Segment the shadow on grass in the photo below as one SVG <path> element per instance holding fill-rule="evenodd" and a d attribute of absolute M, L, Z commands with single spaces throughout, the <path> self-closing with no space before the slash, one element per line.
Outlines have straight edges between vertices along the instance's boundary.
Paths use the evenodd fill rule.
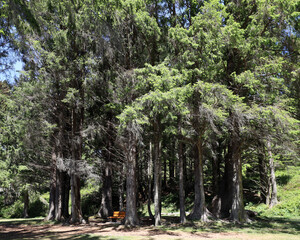
<path fill-rule="evenodd" d="M 8 224 L 17 225 L 24 224 L 29 225 L 33 225 L 46 223 L 43 217 L 40 217 L 36 218 L 27 218 L 5 219 L 0 219 L 0 225 Z"/>
<path fill-rule="evenodd" d="M 162 228 L 168 230 L 178 230 L 187 231 L 192 233 L 203 232 L 219 233 L 230 232 L 235 232 L 254 233 L 263 234 L 267 233 L 278 234 L 287 234 L 300 235 L 300 219 L 273 218 L 257 218 L 250 223 L 241 224 L 237 224 L 227 221 L 215 221 L 203 223 L 196 221 L 191 221 L 186 223 L 182 225 L 177 223 L 179 222 L 174 220 L 173 225 L 168 222 L 169 224 Z"/>
<path fill-rule="evenodd" d="M 148 225 L 149 221 L 145 218 L 143 223 L 140 227 L 132 228 L 126 228 L 118 223 L 105 223 L 95 220 L 89 225 L 83 225 L 73 226 L 49 223 L 46 223 L 41 219 L 6 220 L 8 221 L 0 220 L 0 240 L 20 239 L 35 240 L 35 239 L 56 240 L 62 239 L 71 240 L 100 240 L 104 239 L 109 240 L 124 239 L 130 239 L 123 236 L 119 237 L 120 233 L 130 232 L 134 232 L 138 230 L 143 230 L 147 232 L 147 236 L 143 235 L 143 239 L 147 239 L 151 240 L 153 236 L 168 234 L 176 239 L 181 236 L 176 232 L 170 232 L 175 230 L 183 231 L 204 237 L 209 233 L 226 233 L 233 232 L 248 233 L 265 234 L 269 233 L 276 234 L 287 234 L 300 235 L 300 219 L 270 218 L 258 218 L 250 223 L 244 224 L 235 224 L 231 222 L 219 221 L 214 221 L 206 223 L 203 223 L 195 221 L 194 222 L 190 221 L 185 224 L 179 224 L 179 217 L 163 217 L 163 226 L 158 228 L 152 227 L 152 225 Z M 112 231 L 116 231 L 118 236 L 95 236 L 94 234 L 98 233 L 105 234 Z M 136 237 L 140 236 L 137 233 Z"/>
<path fill-rule="evenodd" d="M 108 240 L 116 240 L 119 238 L 100 237 L 102 236 L 92 236 L 88 234 L 83 234 L 85 235 L 74 236 L 66 238 L 63 239 L 66 240 L 99 240 L 103 239 Z M 58 238 L 53 238 L 53 240 L 55 240 Z"/>
<path fill-rule="evenodd" d="M 104 239 L 113 240 L 118 238 L 111 237 L 93 236 L 91 235 L 98 232 L 104 233 L 113 230 L 118 231 L 117 229 L 120 224 L 111 223 L 104 224 L 84 225 L 74 225 L 74 226 L 62 224 L 54 224 L 54 222 L 45 222 L 41 219 L 36 219 L 33 222 L 32 219 L 18 219 L 10 220 L 8 219 L 7 221 L 3 220 L 0 223 L 0 240 L 23 239 L 29 239 L 27 240 L 40 239 L 54 240 L 63 239 L 86 239 L 91 240 Z"/>

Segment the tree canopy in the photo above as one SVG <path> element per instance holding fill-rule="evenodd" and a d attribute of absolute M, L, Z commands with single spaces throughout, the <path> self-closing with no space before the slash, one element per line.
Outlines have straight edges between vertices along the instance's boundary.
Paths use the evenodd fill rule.
<path fill-rule="evenodd" d="M 251 199 L 242 188 L 245 181 L 253 195 L 259 194 L 259 200 L 273 207 L 277 202 L 275 167 L 299 164 L 299 75 L 299 0 L 240 0 L 236 1 L 154 0 L 83 1 L 53 0 L 23 1 L 6 0 L 0 2 L 1 9 L 0 32 L 0 75 L 8 69 L 11 63 L 7 56 L 9 51 L 18 51 L 24 63 L 24 71 L 11 86 L 5 81 L 0 82 L 0 144 L 1 188 L 6 193 L 1 197 L 8 205 L 22 194 L 24 199 L 28 199 L 28 191 L 40 191 L 49 193 L 48 220 L 83 222 L 86 209 L 82 208 L 81 187 L 87 185 L 91 179 L 97 181 L 97 189 L 101 192 L 97 214 L 107 219 L 116 208 L 123 209 L 126 202 L 126 225 L 139 225 L 138 206 L 142 203 L 154 201 L 154 216 L 149 206 L 149 214 L 157 226 L 161 224 L 161 199 L 167 192 L 178 192 L 181 222 L 186 222 L 185 201 L 187 194 L 194 197 L 191 212 L 187 218 L 205 221 L 209 218 L 229 218 L 235 222 L 244 222 L 249 219 L 243 205 Z M 247 179 L 257 179 L 250 183 Z"/>

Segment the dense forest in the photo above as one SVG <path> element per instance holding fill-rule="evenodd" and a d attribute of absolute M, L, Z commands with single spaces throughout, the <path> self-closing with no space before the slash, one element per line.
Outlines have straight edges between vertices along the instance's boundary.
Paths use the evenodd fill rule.
<path fill-rule="evenodd" d="M 140 223 L 139 207 L 148 204 L 148 213 L 156 227 L 161 224 L 162 199 L 171 194 L 180 211 L 180 223 L 190 220 L 228 219 L 240 223 L 248 221 L 250 213 L 244 209 L 247 202 L 264 203 L 271 208 L 278 203 L 275 169 L 299 165 L 300 80 L 299 75 L 299 1 L 295 0 L 43 0 L 1 0 L 0 39 L 0 103 L 0 208 L 11 205 L 20 198 L 24 204 L 24 217 L 28 216 L 31 195 L 35 192 L 47 193 L 49 197 L 46 219 L 74 223 L 84 222 L 84 215 L 95 214 L 103 218 L 113 215 L 113 211 L 126 209 L 125 225 L 134 226 Z M 92 210 L 82 206 L 82 188 L 92 183 L 95 192 L 90 197 L 98 202 Z M 7 79 L 14 62 L 11 53 L 21 58 L 24 65 L 22 73 L 12 82 Z"/>

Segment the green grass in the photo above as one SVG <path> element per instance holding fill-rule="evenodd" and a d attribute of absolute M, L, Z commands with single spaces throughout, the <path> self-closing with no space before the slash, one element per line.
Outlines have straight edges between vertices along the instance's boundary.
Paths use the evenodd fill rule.
<path fill-rule="evenodd" d="M 265 217 L 284 217 L 290 219 L 294 219 L 300 218 L 300 167 L 289 166 L 288 169 L 276 171 L 276 175 L 278 186 L 278 197 L 279 203 L 272 208 L 268 208 L 265 204 L 261 204 L 255 205 L 250 204 L 245 208 L 257 212 L 260 216 Z"/>
<path fill-rule="evenodd" d="M 214 221 L 206 223 L 196 222 L 189 222 L 184 225 L 173 224 L 166 225 L 161 227 L 161 229 L 166 230 L 173 230 L 180 229 L 181 231 L 192 232 L 204 232 L 223 233 L 230 232 L 245 233 L 264 234 L 268 233 L 273 234 L 283 234 L 300 235 L 300 219 L 270 218 L 262 218 L 264 219 L 259 219 L 246 224 L 235 224 L 231 222 L 219 221 Z"/>
<path fill-rule="evenodd" d="M 227 234 L 228 238 L 239 239 L 283 240 L 295 240 L 300 239 L 300 218 L 296 219 L 276 218 L 262 218 L 247 224 L 240 225 L 229 222 L 221 221 L 214 221 L 206 223 L 202 223 L 197 221 L 188 223 L 183 225 L 174 222 L 174 217 L 163 217 L 163 226 L 157 228 L 153 227 L 147 228 L 142 227 L 138 228 L 149 232 L 153 232 L 156 238 L 161 234 L 165 234 L 184 232 L 204 236 L 208 234 Z M 148 239 L 154 239 L 146 236 L 140 236 L 132 230 L 134 236 L 101 236 L 94 234 L 72 234 L 72 229 L 68 230 L 68 234 L 65 236 L 45 231 L 28 237 L 16 238 L 17 239 L 25 239 L 30 240 L 34 239 L 53 240 L 65 239 L 74 240 L 78 239 L 97 240 L 105 239 L 110 240 L 119 239 L 124 240 L 131 239 L 135 240 Z M 31 226 L 33 225 L 54 224 L 54 222 L 44 222 L 42 218 L 31 218 L 29 219 L 0 219 L 0 225 L 15 225 L 17 230 L 20 224 L 22 224 L 22 228 L 27 225 Z M 184 239 L 176 234 L 170 235 L 177 239 Z M 210 236 L 209 239 L 218 239 Z M 150 233 L 149 236 L 153 236 Z"/>
<path fill-rule="evenodd" d="M 3 224 L 9 224 L 18 225 L 22 224 L 29 225 L 38 225 L 51 224 L 55 224 L 55 222 L 53 221 L 44 221 L 44 217 L 37 217 L 33 218 L 14 218 L 10 219 L 4 218 L 0 218 L 0 225 Z"/>

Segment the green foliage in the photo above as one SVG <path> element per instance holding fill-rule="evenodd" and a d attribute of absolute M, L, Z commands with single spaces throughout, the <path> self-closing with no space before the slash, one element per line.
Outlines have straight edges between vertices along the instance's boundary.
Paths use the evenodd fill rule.
<path fill-rule="evenodd" d="M 104 152 L 110 150 L 114 165 L 124 164 L 126 145 L 132 132 L 140 141 L 137 157 L 142 169 L 147 163 L 149 151 L 145 149 L 157 134 L 162 142 L 160 147 L 163 154 L 174 154 L 167 159 L 176 159 L 176 145 L 181 135 L 192 145 L 196 138 L 203 139 L 204 168 L 208 176 L 212 173 L 211 161 L 218 157 L 220 176 L 224 174 L 224 160 L 230 153 L 230 139 L 234 134 L 241 139 L 242 173 L 249 186 L 258 189 L 258 174 L 254 173 L 248 178 L 248 173 L 257 167 L 259 148 L 268 140 L 271 145 L 276 165 L 296 163 L 299 144 L 299 63 L 298 59 L 299 39 L 299 3 L 295 0 L 194 1 L 182 1 L 123 0 L 95 1 L 42 0 L 38 1 L 0 1 L 1 13 L 0 26 L 1 46 L 15 46 L 23 55 L 25 70 L 12 89 L 0 81 L 0 188 L 14 192 L 15 212 L 9 207 L 3 205 L 2 216 L 19 216 L 20 202 L 17 197 L 25 190 L 48 187 L 51 162 L 53 150 L 59 152 L 63 160 L 76 160 L 94 165 L 98 170 L 102 167 Z M 299 215 L 299 179 L 289 173 L 282 175 L 278 172 L 280 204 L 269 210 L 262 205 L 256 207 L 263 215 Z M 82 191 L 82 207 L 84 214 L 91 215 L 97 211 L 97 190 L 88 183 Z M 32 199 L 31 215 L 36 215 L 45 211 L 38 199 Z M 176 194 L 165 197 L 167 205 L 175 209 L 178 205 Z M 183 150 L 190 169 L 194 157 L 190 146 Z M 4 49 L 0 54 L 0 68 L 5 65 L 8 51 Z M 145 171 L 140 169 L 139 177 L 144 180 Z M 210 193 L 212 184 L 211 180 L 205 186 Z"/>
<path fill-rule="evenodd" d="M 23 217 L 24 205 L 22 197 L 20 197 L 20 198 L 9 205 L 2 205 L 1 208 L 0 213 L 0 217 L 7 218 L 21 218 Z M 40 200 L 40 198 L 39 194 L 32 194 L 30 197 L 28 213 L 30 218 L 31 217 L 36 217 L 45 216 L 48 209 L 48 207 L 44 202 Z M 0 200 L 5 200 L 3 199 L 0 198 Z"/>
<path fill-rule="evenodd" d="M 265 204 L 254 205 L 250 204 L 246 207 L 249 209 L 258 212 L 260 216 L 271 217 L 281 217 L 285 218 L 298 217 L 300 216 L 300 194 L 299 190 L 300 186 L 300 167 L 295 167 L 290 166 L 286 168 L 288 169 L 277 171 L 276 176 L 278 180 L 280 186 L 278 188 L 278 193 L 279 203 L 272 208 L 268 208 Z"/>
<path fill-rule="evenodd" d="M 81 202 L 82 212 L 85 217 L 89 216 L 93 216 L 97 214 L 98 213 L 101 201 L 100 196 L 99 189 L 100 189 L 98 181 L 92 180 L 88 180 L 85 185 L 81 190 Z"/>
<path fill-rule="evenodd" d="M 28 214 L 30 218 L 39 217 L 41 216 L 44 217 L 46 216 L 48 208 L 48 204 L 47 206 L 43 201 L 42 202 L 39 195 L 36 195 L 36 196 L 30 199 L 29 209 L 28 210 Z"/>
<path fill-rule="evenodd" d="M 22 201 L 21 200 L 17 200 L 11 205 L 3 207 L 5 206 L 3 206 L 0 211 L 0 216 L 4 218 L 19 218 L 23 217 L 23 213 L 24 205 Z"/>

